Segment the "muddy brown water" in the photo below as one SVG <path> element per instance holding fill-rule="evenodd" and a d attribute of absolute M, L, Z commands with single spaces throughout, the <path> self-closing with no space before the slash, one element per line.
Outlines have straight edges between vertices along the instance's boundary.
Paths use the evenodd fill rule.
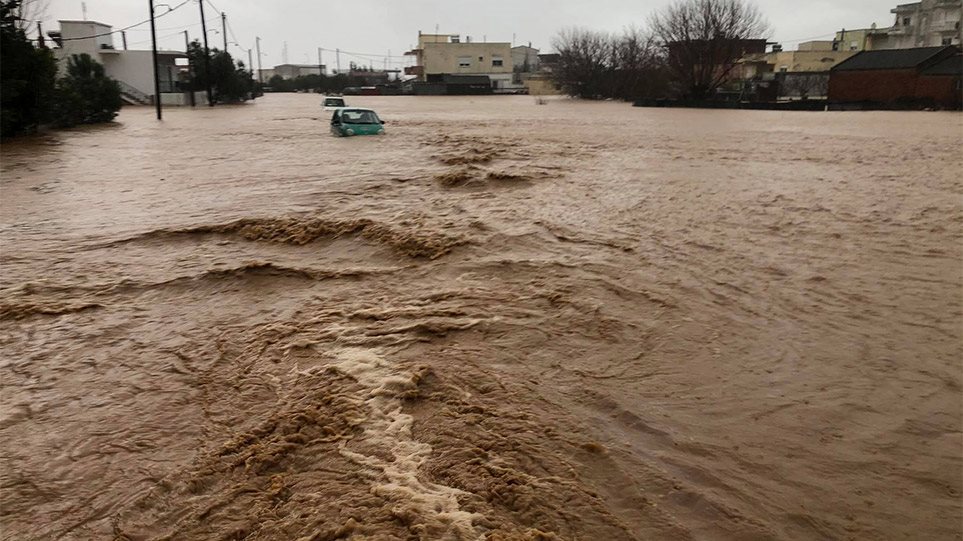
<path fill-rule="evenodd" d="M 963 120 L 951 113 L 797 113 L 638 109 L 623 104 L 556 101 L 537 106 L 532 97 L 354 98 L 353 104 L 375 107 L 388 122 L 385 137 L 330 138 L 317 95 L 272 95 L 247 106 L 169 110 L 160 124 L 148 108 L 125 108 L 116 124 L 3 143 L 0 187 L 2 287 L 0 292 L 2 539 L 421 539 L 425 540 L 858 539 L 959 539 L 962 534 L 963 291 Z"/>

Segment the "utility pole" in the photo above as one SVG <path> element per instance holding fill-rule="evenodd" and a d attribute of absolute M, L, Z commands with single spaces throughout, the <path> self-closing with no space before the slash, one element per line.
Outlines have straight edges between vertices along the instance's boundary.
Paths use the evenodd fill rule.
<path fill-rule="evenodd" d="M 228 48 L 227 34 L 226 25 L 226 14 L 223 12 L 221 12 L 222 27 L 222 31 L 224 48 L 224 52 L 227 52 Z"/>
<path fill-rule="evenodd" d="M 188 74 L 189 84 L 188 89 L 190 97 L 190 103 L 192 107 L 196 106 L 195 92 L 194 85 L 193 67 L 189 57 L 190 45 L 188 31 L 184 29 L 185 47 L 185 52 L 188 56 Z"/>
<path fill-rule="evenodd" d="M 157 46 L 156 39 L 156 33 L 154 15 L 154 4 L 153 0 L 148 0 L 149 4 L 152 42 L 152 58 L 153 64 L 154 86 L 155 93 L 154 98 L 156 110 L 156 115 L 158 120 L 162 120 L 162 114 L 160 88 L 158 68 Z"/>
<path fill-rule="evenodd" d="M 126 31 L 121 31 L 122 41 L 123 45 L 123 49 L 126 50 L 128 49 Z"/>
<path fill-rule="evenodd" d="M 39 48 L 46 48 L 44 35 L 43 34 L 41 23 L 40 21 L 37 21 L 38 43 Z M 126 50 L 126 45 L 125 48 Z"/>
<path fill-rule="evenodd" d="M 318 54 L 318 61 L 319 75 L 322 79 L 325 76 L 324 71 L 322 59 L 322 48 L 318 46 L 317 50 Z M 322 81 L 323 80 L 319 79 L 319 94 L 322 87 Z"/>
<path fill-rule="evenodd" d="M 205 75 L 206 89 L 208 104 L 210 107 L 214 107 L 212 88 L 210 62 L 210 52 L 208 44 L 208 38 L 204 13 L 204 1 L 202 0 L 199 3 L 204 43 L 205 63 Z"/>
<path fill-rule="evenodd" d="M 253 72 L 252 51 L 249 47 L 247 50 L 249 59 L 249 71 L 252 87 L 251 98 L 253 101 L 256 97 L 256 88 L 253 88 L 253 83 L 254 79 Z"/>
<path fill-rule="evenodd" d="M 262 71 L 263 73 L 261 62 L 260 42 L 260 38 L 256 36 L 256 51 L 258 59 L 258 80 L 260 84 L 263 84 L 263 78 Z"/>
<path fill-rule="evenodd" d="M 341 72 L 340 61 L 340 49 L 336 47 L 336 65 L 338 74 L 342 73 Z"/>

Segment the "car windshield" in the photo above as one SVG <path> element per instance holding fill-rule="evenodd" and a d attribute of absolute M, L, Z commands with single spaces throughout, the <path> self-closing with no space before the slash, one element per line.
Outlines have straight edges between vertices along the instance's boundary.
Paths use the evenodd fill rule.
<path fill-rule="evenodd" d="M 327 98 L 324 102 L 324 106 L 333 106 L 337 107 L 340 106 L 344 106 L 344 100 L 340 98 Z"/>
<path fill-rule="evenodd" d="M 380 121 L 376 114 L 372 111 L 344 110 L 342 113 L 342 120 L 344 123 L 355 124 L 378 124 Z"/>

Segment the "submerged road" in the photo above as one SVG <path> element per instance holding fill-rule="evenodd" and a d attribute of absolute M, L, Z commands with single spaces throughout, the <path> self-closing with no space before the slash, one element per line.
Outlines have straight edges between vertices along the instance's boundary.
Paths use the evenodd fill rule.
<path fill-rule="evenodd" d="M 126 108 L 113 124 L 5 142 L 0 170 L 0 455 L 0 533 L 3 539 L 471 539 L 506 540 L 573 539 L 961 539 L 963 525 L 963 350 L 963 119 L 955 113 L 832 113 L 648 109 L 564 100 L 537 106 L 533 97 L 357 97 L 350 104 L 374 108 L 386 122 L 386 136 L 331 138 L 317 95 L 270 95 L 244 106 L 169 110 L 158 123 L 149 108 Z"/>

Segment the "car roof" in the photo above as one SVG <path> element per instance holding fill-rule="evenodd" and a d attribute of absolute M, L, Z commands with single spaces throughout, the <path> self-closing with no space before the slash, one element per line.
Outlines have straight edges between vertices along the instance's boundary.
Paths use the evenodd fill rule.
<path fill-rule="evenodd" d="M 349 111 L 370 112 L 376 112 L 372 109 L 365 108 L 351 107 L 341 107 L 337 109 L 340 111 Z"/>

